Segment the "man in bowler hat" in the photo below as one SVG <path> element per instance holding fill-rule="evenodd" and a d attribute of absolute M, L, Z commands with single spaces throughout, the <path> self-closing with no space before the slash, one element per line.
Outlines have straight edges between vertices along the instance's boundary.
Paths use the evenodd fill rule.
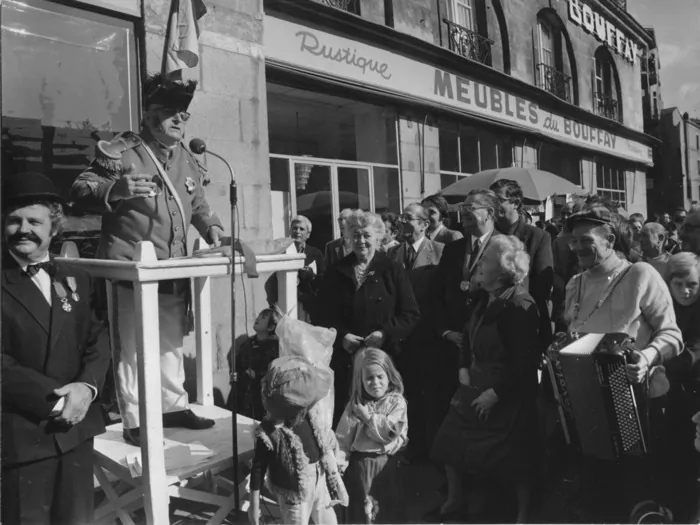
<path fill-rule="evenodd" d="M 158 260 L 187 255 L 188 231 L 191 224 L 209 244 L 219 245 L 223 230 L 221 222 L 211 210 L 204 194 L 205 172 L 182 142 L 190 115 L 187 110 L 194 95 L 196 82 L 171 81 L 159 74 L 147 78 L 144 84 L 144 111 L 141 134 L 129 132 L 117 136 L 111 141 L 98 141 L 95 159 L 88 169 L 77 178 L 72 187 L 72 198 L 78 206 L 102 213 L 102 230 L 97 252 L 97 258 L 133 260 L 138 241 L 153 242 Z M 200 417 L 189 409 L 188 395 L 184 388 L 183 339 L 188 330 L 190 282 L 186 279 L 159 282 L 159 316 L 163 423 L 165 427 L 181 427 L 193 429 L 205 429 L 214 425 L 214 420 Z M 140 445 L 140 430 L 133 283 L 120 281 L 115 288 L 116 304 L 111 321 L 117 399 L 124 427 L 124 439 L 131 444 Z"/>
<path fill-rule="evenodd" d="M 93 520 L 93 480 L 92 465 L 93 437 L 105 431 L 102 409 L 95 401 L 103 383 L 110 357 L 109 343 L 105 326 L 95 315 L 94 290 L 90 276 L 82 270 L 65 268 L 53 262 L 49 255 L 49 244 L 60 230 L 63 219 L 62 199 L 50 179 L 40 173 L 22 173 L 3 176 L 2 344 L 2 522 L 9 524 L 41 523 L 90 524 Z"/>

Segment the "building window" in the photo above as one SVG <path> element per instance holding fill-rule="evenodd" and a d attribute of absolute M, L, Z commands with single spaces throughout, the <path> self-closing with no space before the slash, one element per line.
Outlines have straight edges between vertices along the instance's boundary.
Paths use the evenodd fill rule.
<path fill-rule="evenodd" d="M 508 167 L 513 166 L 513 143 L 512 138 L 468 125 L 462 125 L 448 121 L 441 121 L 438 125 L 439 131 L 440 169 L 442 188 L 463 177 L 488 169 Z"/>
<path fill-rule="evenodd" d="M 696 175 L 700 175 L 700 160 L 698 160 L 697 163 L 697 171 Z"/>
<path fill-rule="evenodd" d="M 360 0 L 322 0 L 322 4 L 323 3 L 330 5 L 339 9 L 344 10 L 357 15 L 360 15 Z"/>
<path fill-rule="evenodd" d="M 627 199 L 626 196 L 626 184 L 625 171 L 621 168 L 613 164 L 609 164 L 605 162 L 596 162 L 596 178 L 597 184 L 596 189 L 596 193 L 609 199 L 615 204 L 622 208 L 626 208 Z"/>
<path fill-rule="evenodd" d="M 546 13 L 538 16 L 538 22 L 535 35 L 536 41 L 536 82 L 537 86 L 568 102 L 572 102 L 571 89 L 571 77 L 563 72 L 562 39 L 560 22 L 552 20 Z"/>
<path fill-rule="evenodd" d="M 700 150 L 700 135 L 696 135 L 695 140 L 696 138 L 696 150 Z"/>
<path fill-rule="evenodd" d="M 2 32 L 2 167 L 5 172 L 40 171 L 50 175 L 62 195 L 67 198 L 74 179 L 91 161 L 97 139 L 110 139 L 118 132 L 138 129 L 138 69 L 134 23 L 45 0 L 6 0 L 1 6 Z M 70 239 L 77 243 L 82 256 L 94 255 L 101 225 L 100 215 L 69 207 L 66 227 L 61 240 Z"/>
<path fill-rule="evenodd" d="M 596 52 L 594 58 L 594 79 L 593 108 L 595 113 L 615 121 L 622 122 L 622 113 L 619 80 L 612 56 L 606 48 L 601 46 Z"/>
<path fill-rule="evenodd" d="M 450 50 L 459 54 L 464 57 L 484 64 L 491 65 L 491 49 L 494 42 L 479 33 L 475 19 L 473 0 L 451 0 L 450 7 L 450 18 L 443 20 L 447 27 L 448 46 Z"/>

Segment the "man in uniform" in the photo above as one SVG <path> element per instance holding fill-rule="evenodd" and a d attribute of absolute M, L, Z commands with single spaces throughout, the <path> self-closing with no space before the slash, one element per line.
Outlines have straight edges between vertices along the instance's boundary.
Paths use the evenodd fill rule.
<path fill-rule="evenodd" d="M 136 242 L 151 241 L 160 260 L 187 255 L 187 233 L 191 223 L 209 244 L 219 245 L 223 230 L 220 221 L 211 211 L 204 194 L 204 172 L 182 141 L 189 116 L 188 110 L 197 82 L 186 83 L 170 81 L 159 74 L 148 78 L 144 84 L 144 102 L 143 131 L 139 134 L 128 132 L 118 136 L 110 142 L 98 141 L 95 159 L 89 168 L 77 178 L 72 187 L 72 197 L 81 207 L 99 210 L 103 214 L 102 231 L 97 253 L 98 258 L 133 260 Z M 183 339 L 188 326 L 189 280 L 160 281 L 159 292 L 159 309 L 163 423 L 165 427 L 183 427 L 193 429 L 205 429 L 215 425 L 213 420 L 199 417 L 189 409 L 188 396 L 184 388 Z M 115 288 L 116 304 L 112 321 L 115 377 L 118 402 L 124 426 L 124 439 L 135 445 L 140 445 L 138 383 L 137 376 L 133 284 L 121 281 Z"/>
<path fill-rule="evenodd" d="M 63 220 L 62 198 L 50 180 L 41 173 L 3 174 L 2 361 L 2 523 L 13 524 L 44 523 L 89 524 L 93 522 L 93 477 L 92 466 L 93 438 L 105 430 L 100 404 L 95 401 L 104 381 L 110 357 L 106 326 L 95 315 L 94 290 L 90 276 L 84 270 L 64 268 L 52 262 L 49 253 L 50 243 L 60 230 Z"/>

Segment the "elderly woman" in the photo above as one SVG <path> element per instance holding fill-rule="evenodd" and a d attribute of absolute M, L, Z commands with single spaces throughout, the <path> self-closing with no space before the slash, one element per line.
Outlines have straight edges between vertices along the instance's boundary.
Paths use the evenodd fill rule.
<path fill-rule="evenodd" d="M 377 214 L 355 210 L 347 217 L 346 228 L 352 243 L 353 253 L 331 266 L 326 273 L 322 286 L 319 304 L 322 315 L 322 324 L 338 331 L 331 363 L 335 376 L 335 405 L 334 422 L 338 421 L 347 403 L 351 378 L 352 355 L 364 347 L 381 348 L 394 358 L 400 353 L 402 344 L 419 320 L 419 311 L 408 276 L 403 267 L 377 250 L 385 234 L 384 223 Z"/>
<path fill-rule="evenodd" d="M 690 252 L 681 252 L 670 257 L 666 265 L 666 279 L 671 293 L 676 320 L 682 334 L 685 348 L 678 356 L 668 361 L 666 367 L 670 385 L 666 410 L 667 441 L 664 450 L 666 457 L 663 463 L 667 466 L 666 477 L 674 518 L 680 522 L 687 522 L 693 519 L 698 508 L 697 494 L 695 483 L 698 473 L 698 463 L 694 460 L 693 444 L 695 437 L 695 427 L 691 419 L 700 408 L 700 257 Z"/>
<path fill-rule="evenodd" d="M 320 250 L 307 243 L 312 231 L 312 223 L 308 218 L 302 215 L 295 215 L 290 222 L 290 236 L 294 241 L 297 252 L 305 254 L 304 268 L 299 270 L 297 282 L 298 302 L 298 318 L 308 322 L 316 321 L 317 315 L 317 297 L 325 267 L 324 257 Z M 276 273 L 266 283 L 267 300 L 271 306 L 278 302 L 278 283 Z"/>
<path fill-rule="evenodd" d="M 537 366 L 540 343 L 538 334 L 539 318 L 537 305 L 522 284 L 528 273 L 530 260 L 522 242 L 513 236 L 496 235 L 492 238 L 479 263 L 477 279 L 481 289 L 472 304 L 463 338 L 459 374 L 459 387 L 453 398 L 450 409 L 436 437 L 432 451 L 433 459 L 446 465 L 448 496 L 441 509 L 441 518 L 446 518 L 460 510 L 463 503 L 462 476 L 467 473 L 472 483 L 478 485 L 486 481 L 498 481 L 512 484 L 516 489 L 519 523 L 525 520 L 528 503 L 530 478 L 535 473 L 537 442 L 536 396 L 537 392 Z M 472 492 L 467 511 L 474 516 L 478 511 Z"/>

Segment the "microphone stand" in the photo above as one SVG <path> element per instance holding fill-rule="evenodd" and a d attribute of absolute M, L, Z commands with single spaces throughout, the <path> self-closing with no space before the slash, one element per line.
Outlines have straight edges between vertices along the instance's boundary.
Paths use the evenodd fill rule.
<path fill-rule="evenodd" d="M 232 354 L 231 363 L 231 387 L 232 391 L 231 400 L 233 445 L 232 443 L 233 463 L 233 482 L 234 508 L 236 512 L 240 512 L 240 507 L 238 456 L 237 398 L 237 391 L 236 387 L 237 379 L 236 372 L 235 339 L 236 306 L 235 271 L 236 242 L 235 235 L 235 211 L 237 204 L 237 186 L 233 169 L 228 161 L 223 157 L 213 152 L 207 150 L 206 153 L 220 159 L 227 167 L 229 171 L 231 179 L 229 190 L 230 212 L 231 246 L 231 274 L 230 281 L 231 315 L 230 319 L 231 325 L 231 350 Z"/>

